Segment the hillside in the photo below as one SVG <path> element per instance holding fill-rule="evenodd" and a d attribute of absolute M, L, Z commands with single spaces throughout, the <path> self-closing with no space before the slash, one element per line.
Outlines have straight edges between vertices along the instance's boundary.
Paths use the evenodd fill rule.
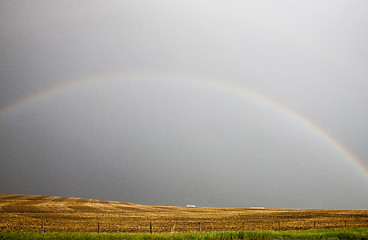
<path fill-rule="evenodd" d="M 45 232 L 65 231 L 70 232 L 96 232 L 100 222 L 100 230 L 104 232 L 150 232 L 150 222 L 154 232 L 210 231 L 251 229 L 274 230 L 281 230 L 323 228 L 351 226 L 359 226 L 368 227 L 368 210 L 314 210 L 292 209 L 258 209 L 236 208 L 173 207 L 165 206 L 151 206 L 119 202 L 94 200 L 77 198 L 0 194 L 0 231 L 41 231 L 43 222 Z"/>

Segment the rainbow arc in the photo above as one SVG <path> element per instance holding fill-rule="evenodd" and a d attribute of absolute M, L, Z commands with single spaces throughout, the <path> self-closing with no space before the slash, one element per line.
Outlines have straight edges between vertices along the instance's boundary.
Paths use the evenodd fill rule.
<path fill-rule="evenodd" d="M 129 72 L 118 72 L 88 75 L 64 81 L 60 83 L 35 93 L 11 103 L 0 109 L 0 118 L 30 104 L 52 96 L 56 94 L 71 90 L 75 88 L 87 86 L 98 83 L 102 83 L 110 81 L 123 81 L 125 80 L 136 81 L 153 78 L 158 79 L 169 79 L 173 81 L 184 82 L 189 82 L 193 84 L 197 84 L 220 89 L 242 98 L 252 101 L 285 116 L 298 124 L 305 129 L 313 133 L 346 159 L 368 179 L 368 170 L 361 160 L 357 157 L 346 147 L 331 135 L 324 129 L 306 117 L 287 106 L 244 85 L 222 79 L 212 77 L 167 71 L 163 72 L 151 71 L 131 71 Z"/>

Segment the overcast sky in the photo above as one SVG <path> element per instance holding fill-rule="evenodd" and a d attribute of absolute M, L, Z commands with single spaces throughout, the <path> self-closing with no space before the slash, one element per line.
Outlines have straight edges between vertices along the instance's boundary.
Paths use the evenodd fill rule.
<path fill-rule="evenodd" d="M 1 0 L 0 6 L 0 193 L 11 193 L 79 197 L 156 205 L 188 205 L 227 207 L 253 207 L 351 209 L 368 209 L 368 174 L 360 167 L 368 165 L 368 2 L 363 0 L 266 0 L 188 1 L 166 0 L 133 1 L 19 1 Z M 362 164 L 359 168 L 341 150 L 342 146 Z"/>

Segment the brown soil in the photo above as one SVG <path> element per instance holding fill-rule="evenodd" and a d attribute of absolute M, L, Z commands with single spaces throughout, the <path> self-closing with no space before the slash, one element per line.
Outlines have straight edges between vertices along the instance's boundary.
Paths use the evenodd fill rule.
<path fill-rule="evenodd" d="M 99 222 L 101 232 L 150 232 L 150 222 L 154 232 L 168 232 L 203 231 L 242 230 L 269 230 L 296 230 L 318 228 L 326 228 L 352 226 L 368 227 L 368 210 L 317 210 L 295 209 L 259 209 L 237 208 L 171 207 L 170 206 L 160 207 L 118 202 L 103 201 L 75 198 L 0 194 L 0 231 L 41 231 L 43 222 L 45 232 L 97 232 Z"/>

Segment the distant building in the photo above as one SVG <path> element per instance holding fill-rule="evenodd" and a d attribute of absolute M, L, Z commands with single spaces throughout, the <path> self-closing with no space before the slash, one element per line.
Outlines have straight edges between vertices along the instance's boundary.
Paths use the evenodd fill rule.
<path fill-rule="evenodd" d="M 194 205 L 187 205 L 187 207 L 197 207 Z"/>

